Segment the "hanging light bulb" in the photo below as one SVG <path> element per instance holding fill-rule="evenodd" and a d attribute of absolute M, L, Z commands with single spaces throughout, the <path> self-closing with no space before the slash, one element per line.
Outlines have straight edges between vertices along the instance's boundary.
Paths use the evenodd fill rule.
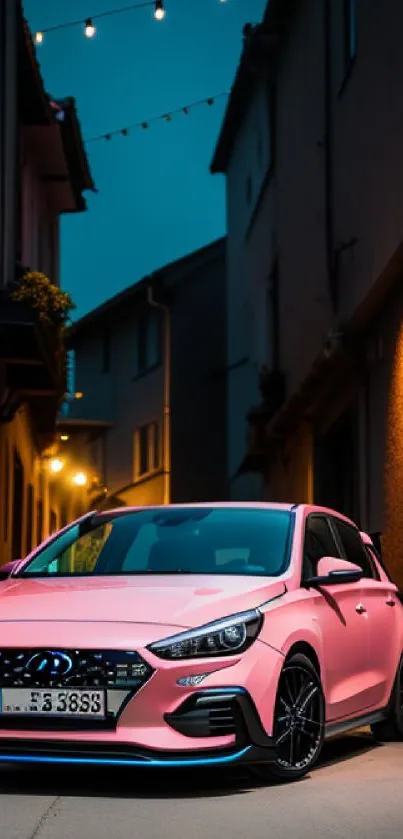
<path fill-rule="evenodd" d="M 96 28 L 93 23 L 93 22 L 90 18 L 86 20 L 85 24 L 84 33 L 87 38 L 90 39 L 94 37 L 96 33 Z"/>
<path fill-rule="evenodd" d="M 155 8 L 154 15 L 155 19 L 160 21 L 164 19 L 166 12 L 164 8 L 162 0 L 155 0 Z"/>
<path fill-rule="evenodd" d="M 44 39 L 44 35 L 43 32 L 39 31 L 38 30 L 35 34 L 34 39 L 36 44 L 38 45 L 42 44 Z"/>

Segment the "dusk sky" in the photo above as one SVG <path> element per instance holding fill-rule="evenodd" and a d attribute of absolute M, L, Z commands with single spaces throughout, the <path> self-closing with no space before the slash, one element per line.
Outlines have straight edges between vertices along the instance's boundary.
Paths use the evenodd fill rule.
<path fill-rule="evenodd" d="M 93 176 L 100 193 L 88 196 L 88 213 L 62 219 L 62 286 L 70 291 L 77 305 L 76 318 L 148 273 L 222 235 L 225 230 L 224 178 L 209 175 L 209 165 L 227 101 L 223 98 L 212 107 L 204 106 L 166 122 L 155 123 L 147 130 L 136 129 L 127 137 L 119 136 L 87 145 Z M 112 131 L 230 89 L 241 51 L 243 24 L 260 21 L 267 0 L 166 0 L 166 19 L 157 23 L 150 7 L 96 20 L 97 33 L 93 41 L 83 37 L 81 25 L 47 34 L 37 53 L 47 89 L 54 97 L 75 96 L 85 139 Z M 39 0 L 24 0 L 25 12 L 32 31 L 129 5 L 131 0 L 88 0 Z"/>

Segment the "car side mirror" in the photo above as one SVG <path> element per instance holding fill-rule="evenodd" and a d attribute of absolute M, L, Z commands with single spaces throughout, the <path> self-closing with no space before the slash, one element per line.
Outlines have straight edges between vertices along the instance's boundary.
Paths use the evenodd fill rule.
<path fill-rule="evenodd" d="M 304 581 L 304 587 L 312 587 L 331 586 L 339 584 L 354 583 L 358 582 L 363 576 L 363 571 L 361 567 L 353 563 L 334 557 L 324 557 L 318 562 L 317 569 L 317 575 Z"/>

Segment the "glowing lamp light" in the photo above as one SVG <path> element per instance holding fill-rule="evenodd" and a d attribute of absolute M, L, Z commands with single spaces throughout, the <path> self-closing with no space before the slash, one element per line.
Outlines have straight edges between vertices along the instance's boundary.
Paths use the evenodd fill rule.
<path fill-rule="evenodd" d="M 82 487 L 86 486 L 88 480 L 87 475 L 83 472 L 79 472 L 74 475 L 72 480 L 74 484 L 78 487 Z"/>
<path fill-rule="evenodd" d="M 60 439 L 63 442 L 67 442 L 69 439 L 69 435 L 67 434 L 61 434 Z"/>
<path fill-rule="evenodd" d="M 96 33 L 96 28 L 93 23 L 92 19 L 87 19 L 85 23 L 84 33 L 87 38 L 90 39 L 94 37 Z"/>
<path fill-rule="evenodd" d="M 83 393 L 81 392 L 76 392 L 74 395 L 75 399 L 82 399 L 83 397 Z"/>
<path fill-rule="evenodd" d="M 155 19 L 159 21 L 163 20 L 165 18 L 166 12 L 164 8 L 162 0 L 156 0 L 155 4 L 155 8 L 154 15 Z"/>
<path fill-rule="evenodd" d="M 64 466 L 64 461 L 59 458 L 52 458 L 49 462 L 49 468 L 51 472 L 51 473 L 56 474 L 60 473 L 63 470 Z"/>
<path fill-rule="evenodd" d="M 35 34 L 34 39 L 36 44 L 38 45 L 42 44 L 44 39 L 44 35 L 43 32 L 39 31 L 38 30 Z"/>

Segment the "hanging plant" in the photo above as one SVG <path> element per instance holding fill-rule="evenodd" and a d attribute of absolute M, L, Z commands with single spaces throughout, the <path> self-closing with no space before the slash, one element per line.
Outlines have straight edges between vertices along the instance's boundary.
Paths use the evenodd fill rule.
<path fill-rule="evenodd" d="M 46 319 L 56 325 L 63 326 L 68 321 L 70 312 L 76 307 L 69 293 L 62 290 L 54 284 L 43 274 L 39 272 L 28 272 L 19 280 L 17 288 L 13 292 L 11 297 L 14 302 L 22 303 L 27 305 L 38 313 L 39 317 Z"/>

